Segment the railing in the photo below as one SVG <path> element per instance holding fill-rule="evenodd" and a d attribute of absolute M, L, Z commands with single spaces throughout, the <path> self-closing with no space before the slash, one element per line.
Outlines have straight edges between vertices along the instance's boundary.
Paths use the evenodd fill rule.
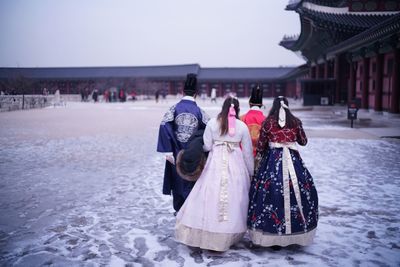
<path fill-rule="evenodd" d="M 0 111 L 10 111 L 24 109 L 42 108 L 53 104 L 52 103 L 53 96 L 33 95 L 0 95 Z"/>

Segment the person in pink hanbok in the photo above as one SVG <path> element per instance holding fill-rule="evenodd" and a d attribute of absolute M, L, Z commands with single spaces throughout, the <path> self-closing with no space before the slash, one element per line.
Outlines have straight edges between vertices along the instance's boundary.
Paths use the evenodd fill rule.
<path fill-rule="evenodd" d="M 246 221 L 248 208 L 250 179 L 254 171 L 254 162 L 251 138 L 246 124 L 239 119 L 239 101 L 235 98 L 229 97 L 224 101 L 222 109 L 217 118 L 211 119 L 207 124 L 203 135 L 204 145 L 204 151 L 210 151 L 203 171 L 177 215 L 175 234 L 177 240 L 189 246 L 218 251 L 225 251 L 242 238 L 247 229 Z"/>

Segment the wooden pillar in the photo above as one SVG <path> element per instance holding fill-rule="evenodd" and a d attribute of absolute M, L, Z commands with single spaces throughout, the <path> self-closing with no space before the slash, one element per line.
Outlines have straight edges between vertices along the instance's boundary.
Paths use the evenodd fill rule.
<path fill-rule="evenodd" d="M 341 83 L 340 60 L 340 56 L 338 55 L 335 56 L 334 74 L 334 76 L 335 80 L 336 79 L 335 93 L 334 100 L 335 98 L 335 103 L 339 103 L 340 101 L 340 89 Z"/>
<path fill-rule="evenodd" d="M 382 98 L 383 90 L 382 92 L 383 80 L 383 65 L 384 55 L 378 53 L 376 57 L 376 66 L 375 93 L 375 97 L 374 110 L 377 111 L 382 111 Z"/>
<path fill-rule="evenodd" d="M 392 88 L 390 111 L 392 113 L 398 113 L 400 112 L 399 107 L 400 87 L 400 82 L 399 78 L 400 74 L 400 48 L 395 48 L 394 51 L 394 61 L 393 65 L 392 82 Z"/>
<path fill-rule="evenodd" d="M 329 66 L 329 62 L 327 59 L 324 64 L 324 75 L 323 77 L 324 79 L 328 79 L 329 75 L 328 74 Z"/>
<path fill-rule="evenodd" d="M 317 64 L 315 67 L 316 71 L 315 76 L 316 79 L 319 79 L 321 74 L 320 73 L 320 66 Z"/>
<path fill-rule="evenodd" d="M 315 66 L 310 65 L 309 70 L 310 74 L 309 72 L 310 78 L 311 79 L 315 79 L 316 77 L 316 73 Z"/>
<path fill-rule="evenodd" d="M 272 96 L 274 99 L 276 95 L 275 90 L 275 85 L 272 81 L 271 83 L 271 90 Z"/>
<path fill-rule="evenodd" d="M 356 95 L 356 75 L 357 63 L 355 62 L 349 62 L 350 67 L 349 68 L 350 74 L 348 96 L 348 103 L 354 99 Z"/>
<path fill-rule="evenodd" d="M 362 86 L 361 91 L 362 97 L 361 104 L 361 108 L 366 109 L 368 109 L 368 103 L 369 99 L 368 95 L 369 75 L 369 58 L 364 57 L 362 61 L 363 61 L 363 65 L 362 82 L 363 83 Z"/>

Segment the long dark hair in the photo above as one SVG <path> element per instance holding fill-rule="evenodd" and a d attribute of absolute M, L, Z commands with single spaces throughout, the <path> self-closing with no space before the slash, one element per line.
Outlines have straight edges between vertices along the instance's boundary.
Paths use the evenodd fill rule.
<path fill-rule="evenodd" d="M 281 101 L 282 101 L 288 106 L 289 106 L 288 101 L 285 97 L 278 97 L 274 99 L 273 104 L 269 113 L 268 118 L 273 118 L 278 124 L 279 120 L 279 110 L 281 106 L 280 100 Z M 288 128 L 294 128 L 301 122 L 298 118 L 293 115 L 289 109 L 285 109 L 286 117 L 286 123 L 285 127 Z"/>
<path fill-rule="evenodd" d="M 227 97 L 224 102 L 222 108 L 221 112 L 218 114 L 217 119 L 219 120 L 220 124 L 220 131 L 221 135 L 224 135 L 228 133 L 228 115 L 231 105 L 233 103 L 236 114 L 236 118 L 239 119 L 239 113 L 240 109 L 239 106 L 239 102 L 237 98 L 229 97 Z"/>

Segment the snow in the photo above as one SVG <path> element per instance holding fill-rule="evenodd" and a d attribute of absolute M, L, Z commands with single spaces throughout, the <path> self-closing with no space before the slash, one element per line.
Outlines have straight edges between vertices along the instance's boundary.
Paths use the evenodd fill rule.
<path fill-rule="evenodd" d="M 301 155 L 312 175 L 318 191 L 320 204 L 320 218 L 316 237 L 313 244 L 307 247 L 292 246 L 275 251 L 270 248 L 251 248 L 247 237 L 224 254 L 190 248 L 176 242 L 174 238 L 174 218 L 171 197 L 161 194 L 164 161 L 161 155 L 155 152 L 158 124 L 167 108 L 172 102 L 161 105 L 148 102 L 118 104 L 67 103 L 67 107 L 0 113 L 0 229 L 0 263 L 5 266 L 193 266 L 284 266 L 288 265 L 341 266 L 400 266 L 400 219 L 399 208 L 400 170 L 399 166 L 400 142 L 390 140 L 368 139 L 324 138 L 311 137 L 307 146 L 299 148 Z M 328 127 L 318 125 L 310 114 L 302 111 L 299 116 L 303 119 L 305 125 L 323 133 Z M 205 107 L 212 117 L 219 111 L 216 106 Z M 327 126 L 330 122 L 321 115 Z"/>

